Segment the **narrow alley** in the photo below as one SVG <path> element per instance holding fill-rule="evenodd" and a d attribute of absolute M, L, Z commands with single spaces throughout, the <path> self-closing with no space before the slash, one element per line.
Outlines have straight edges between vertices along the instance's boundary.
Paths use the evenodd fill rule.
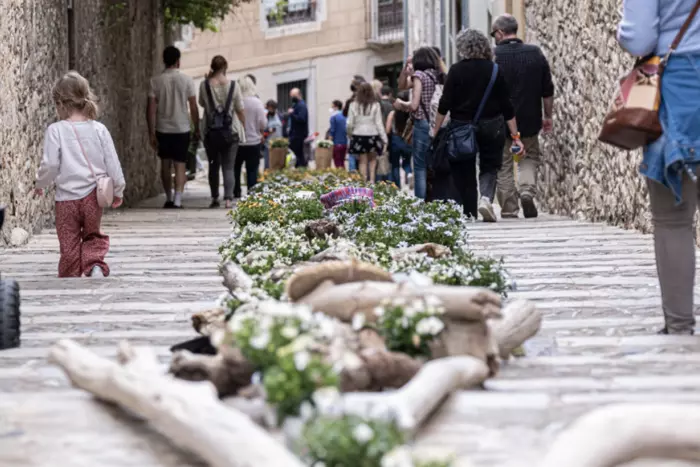
<path fill-rule="evenodd" d="M 700 401 L 700 341 L 693 337 L 652 335 L 663 324 L 650 235 L 544 215 L 535 221 L 515 220 L 492 225 L 477 223 L 471 227 L 471 246 L 480 253 L 502 256 L 519 289 L 511 297 L 534 300 L 547 316 L 539 335 L 527 343 L 527 358 L 508 363 L 497 378 L 486 382 L 486 390 L 459 393 L 445 403 L 421 434 L 418 443 L 426 447 L 447 447 L 469 457 L 476 465 L 496 467 L 533 465 L 562 426 L 587 410 L 612 402 L 640 402 Z M 207 306 L 223 291 L 217 271 L 217 247 L 230 231 L 225 210 L 207 210 L 207 186 L 199 182 L 188 184 L 184 211 L 160 210 L 161 198 L 143 203 L 139 208 L 108 214 L 103 227 L 113 240 L 109 260 L 114 276 L 105 280 L 60 280 L 55 278 L 58 245 L 52 230 L 44 231 L 23 248 L 1 250 L 0 269 L 5 276 L 19 279 L 22 287 L 22 347 L 0 353 L 0 466 L 59 465 L 57 460 L 70 452 L 73 465 L 175 466 L 198 465 L 190 456 L 175 450 L 160 437 L 119 412 L 108 408 L 87 411 L 87 406 L 97 404 L 84 392 L 71 389 L 61 371 L 46 362 L 48 348 L 60 338 L 72 338 L 103 355 L 114 356 L 117 343 L 124 340 L 153 346 L 165 367 L 169 357 L 169 346 L 192 336 L 189 313 Z"/>

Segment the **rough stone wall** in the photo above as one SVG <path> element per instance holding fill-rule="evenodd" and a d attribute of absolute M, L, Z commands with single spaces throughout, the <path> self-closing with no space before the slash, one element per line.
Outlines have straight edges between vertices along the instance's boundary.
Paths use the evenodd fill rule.
<path fill-rule="evenodd" d="M 69 69 L 68 17 L 65 0 L 0 0 L 0 8 L 3 18 L 0 22 L 0 55 L 3 59 L 3 66 L 0 70 L 0 196 L 0 205 L 7 206 L 9 216 L 0 235 L 0 244 L 10 241 L 12 229 L 19 228 L 32 232 L 53 220 L 53 194 L 38 200 L 31 196 L 32 183 L 42 155 L 44 130 L 57 118 L 51 98 L 52 83 Z M 156 194 L 158 187 L 158 161 L 149 148 L 145 121 L 148 80 L 160 67 L 160 55 L 163 45 L 160 0 L 74 0 L 75 24 L 75 68 L 89 80 L 99 99 L 100 119 L 111 131 L 128 183 L 125 198 L 128 204 Z"/>
<path fill-rule="evenodd" d="M 528 0 L 526 6 L 528 41 L 540 45 L 550 61 L 556 85 L 555 110 L 555 134 L 543 137 L 544 162 L 540 174 L 541 199 L 549 212 L 648 231 L 651 227 L 648 209 L 646 182 L 637 172 L 642 153 L 616 150 L 597 142 L 598 133 L 614 89 L 614 80 L 628 70 L 632 62 L 629 56 L 621 50 L 615 39 L 621 0 Z"/>

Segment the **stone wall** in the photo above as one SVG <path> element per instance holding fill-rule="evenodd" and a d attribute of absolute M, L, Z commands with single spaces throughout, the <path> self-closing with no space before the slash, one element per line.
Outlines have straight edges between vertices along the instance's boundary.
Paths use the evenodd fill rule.
<path fill-rule="evenodd" d="M 53 194 L 38 200 L 31 196 L 32 183 L 42 155 L 44 129 L 56 119 L 51 93 L 52 84 L 69 68 L 69 44 L 67 2 L 63 0 L 0 0 L 3 19 L 0 23 L 0 55 L 3 59 L 3 66 L 0 70 L 0 197 L 0 204 L 7 207 L 6 225 L 0 233 L 0 244 L 10 241 L 13 228 L 32 232 L 53 220 Z M 158 193 L 158 160 L 149 148 L 145 120 L 145 110 L 148 79 L 160 66 L 160 55 L 162 48 L 162 18 L 159 0 L 133 0 L 116 2 L 109 0 L 74 0 L 75 28 L 75 68 L 89 79 L 98 97 L 101 111 L 100 119 L 111 131 L 127 179 L 126 202 L 131 203 Z"/>
<path fill-rule="evenodd" d="M 614 80 L 628 70 L 632 62 L 629 56 L 621 50 L 615 39 L 620 3 L 616 0 L 528 0 L 526 7 L 528 40 L 541 46 L 550 61 L 556 85 L 555 112 L 555 134 L 543 137 L 544 163 L 540 174 L 542 195 L 540 199 L 550 212 L 590 220 L 606 222 L 624 227 L 648 231 L 650 226 L 645 180 L 637 173 L 642 154 L 635 152 L 619 151 L 597 142 L 597 136 L 613 92 Z"/>

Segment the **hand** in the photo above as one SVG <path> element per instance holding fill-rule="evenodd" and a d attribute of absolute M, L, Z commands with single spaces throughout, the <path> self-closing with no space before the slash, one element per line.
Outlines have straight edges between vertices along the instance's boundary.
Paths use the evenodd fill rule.
<path fill-rule="evenodd" d="M 393 104 L 394 109 L 401 111 L 405 110 L 404 109 L 404 105 L 402 100 L 396 99 Z"/>
<path fill-rule="evenodd" d="M 552 118 L 545 118 L 544 117 L 542 126 L 544 134 L 545 133 L 551 133 L 553 129 L 553 122 Z"/>
<path fill-rule="evenodd" d="M 521 140 L 519 139 L 515 139 L 512 141 L 512 145 L 519 148 L 519 151 L 515 154 L 519 156 L 522 156 L 525 152 L 525 148 Z"/>
<path fill-rule="evenodd" d="M 158 146 L 157 139 L 155 134 L 151 134 L 150 137 L 149 141 L 151 146 L 154 151 L 156 151 L 158 150 Z"/>
<path fill-rule="evenodd" d="M 194 132 L 194 140 L 197 142 L 201 140 L 201 136 L 199 128 L 196 128 Z"/>
<path fill-rule="evenodd" d="M 44 195 L 44 189 L 38 188 L 34 188 L 33 192 L 33 196 L 34 198 L 43 197 Z"/>
<path fill-rule="evenodd" d="M 111 207 L 115 209 L 120 207 L 123 203 L 123 198 L 117 197 L 115 196 Z"/>
<path fill-rule="evenodd" d="M 293 108 L 289 108 L 288 110 L 288 114 L 291 115 L 293 112 L 294 111 Z"/>

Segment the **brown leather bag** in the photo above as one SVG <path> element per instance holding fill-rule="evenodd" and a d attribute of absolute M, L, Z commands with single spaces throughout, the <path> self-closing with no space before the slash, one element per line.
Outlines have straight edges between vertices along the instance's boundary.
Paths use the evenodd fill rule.
<path fill-rule="evenodd" d="M 631 150 L 637 149 L 655 141 L 662 135 L 663 131 L 658 113 L 661 100 L 661 79 L 666 64 L 670 56 L 677 48 L 691 24 L 700 9 L 700 0 L 698 0 L 690 14 L 676 36 L 668 52 L 663 58 L 655 57 L 649 57 L 637 60 L 632 71 L 621 79 L 612 104 L 608 113 L 605 118 L 598 140 L 622 149 Z"/>

